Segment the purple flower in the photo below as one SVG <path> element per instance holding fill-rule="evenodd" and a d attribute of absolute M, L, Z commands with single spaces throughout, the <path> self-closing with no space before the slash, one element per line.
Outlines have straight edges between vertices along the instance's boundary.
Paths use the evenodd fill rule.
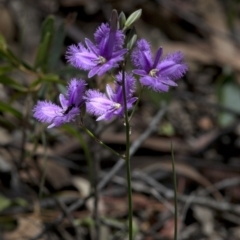
<path fill-rule="evenodd" d="M 111 69 L 118 66 L 120 61 L 124 60 L 124 55 L 127 51 L 127 49 L 123 49 L 124 39 L 124 35 L 122 31 L 117 29 L 117 21 L 111 21 L 111 26 L 108 24 L 102 24 L 96 31 L 94 35 L 95 40 L 96 44 L 95 44 L 88 39 L 85 39 L 86 48 L 81 42 L 77 45 L 73 45 L 68 48 L 66 57 L 69 63 L 73 65 L 74 67 L 89 71 L 88 77 L 90 78 L 97 74 L 98 76 L 102 75 Z"/>
<path fill-rule="evenodd" d="M 88 90 L 86 93 L 86 108 L 87 112 L 93 115 L 98 117 L 96 121 L 103 120 L 111 120 L 114 116 L 123 117 L 124 113 L 124 101 L 123 96 L 122 77 L 122 73 L 119 73 L 116 77 L 116 81 L 114 82 L 115 86 L 114 91 L 108 84 L 106 87 L 106 94 L 102 93 L 97 90 Z M 127 103 L 127 108 L 128 110 L 132 108 L 133 104 L 137 99 L 136 97 L 132 97 L 136 87 L 136 83 L 135 79 L 132 74 L 125 74 L 126 91 Z"/>
<path fill-rule="evenodd" d="M 69 84 L 66 96 L 62 94 L 59 95 L 59 98 L 61 106 L 59 106 L 51 102 L 47 101 L 38 101 L 37 105 L 34 107 L 33 112 L 33 116 L 38 120 L 41 122 L 45 122 L 51 124 L 47 127 L 49 128 L 56 127 L 60 126 L 65 123 L 70 122 L 74 120 L 76 116 L 80 114 L 80 108 L 84 102 L 83 97 L 83 95 L 85 91 L 85 86 L 86 84 L 84 80 L 82 80 L 72 79 Z"/>
<path fill-rule="evenodd" d="M 137 42 L 137 47 L 133 51 L 131 56 L 132 60 L 134 66 L 138 68 L 132 72 L 140 76 L 140 83 L 144 86 L 146 86 L 151 89 L 157 92 L 166 92 L 169 90 L 169 86 L 177 86 L 177 83 L 175 81 L 182 77 L 187 71 L 187 65 L 183 61 L 184 55 L 180 52 L 175 52 L 167 55 L 164 59 L 160 60 L 162 53 L 162 48 L 159 48 L 153 61 L 151 50 L 149 44 L 146 40 L 142 39 Z"/>

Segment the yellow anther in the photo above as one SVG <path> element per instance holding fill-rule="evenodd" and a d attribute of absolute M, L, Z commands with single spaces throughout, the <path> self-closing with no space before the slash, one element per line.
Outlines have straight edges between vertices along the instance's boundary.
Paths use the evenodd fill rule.
<path fill-rule="evenodd" d="M 107 62 L 107 61 L 104 57 L 100 56 L 99 55 L 98 62 L 99 64 L 103 64 Z"/>
<path fill-rule="evenodd" d="M 151 77 L 155 77 L 157 72 L 160 70 L 156 69 L 152 69 L 149 73 L 149 74 Z"/>
<path fill-rule="evenodd" d="M 114 108 L 119 109 L 121 106 L 121 104 L 117 103 L 115 103 L 113 104 Z"/>

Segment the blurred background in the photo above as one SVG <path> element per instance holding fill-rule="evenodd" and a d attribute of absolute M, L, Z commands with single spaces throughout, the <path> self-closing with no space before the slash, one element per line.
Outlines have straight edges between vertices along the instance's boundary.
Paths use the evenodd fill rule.
<path fill-rule="evenodd" d="M 162 115 L 155 124 L 156 129 L 137 149 L 131 160 L 133 179 L 134 230 L 135 239 L 173 239 L 174 227 L 174 198 L 171 147 L 172 142 L 175 156 L 175 168 L 178 184 L 178 239 L 235 240 L 240 239 L 240 80 L 240 5 L 238 0 L 225 1 L 221 0 L 127 0 L 100 0 L 0 0 L 0 185 L 0 239 L 6 240 L 63 239 L 127 239 L 125 222 L 128 215 L 125 171 L 122 167 L 92 198 L 91 189 L 105 177 L 119 160 L 84 133 L 79 125 L 74 124 L 46 130 L 46 125 L 36 122 L 32 116 L 32 110 L 37 101 L 45 99 L 58 103 L 58 94 L 66 90 L 66 83 L 73 77 L 87 79 L 86 72 L 75 69 L 66 63 L 65 53 L 68 46 L 82 41 L 86 38 L 93 39 L 93 33 L 100 24 L 110 19 L 112 8 L 127 15 L 142 8 L 142 15 L 135 25 L 138 37 L 147 39 L 151 44 L 154 53 L 162 45 L 164 55 L 179 50 L 183 52 L 189 68 L 187 75 L 178 82 L 179 86 L 168 93 L 158 94 L 148 90 L 144 91 L 138 109 L 131 122 L 131 142 L 137 142 L 144 131 L 150 129 L 152 119 L 158 117 L 160 109 Z M 122 119 L 108 123 L 96 123 L 93 117 L 86 115 L 83 123 L 105 143 L 120 153 L 124 153 L 125 135 Z M 97 87 L 104 90 L 107 79 L 97 77 L 89 82 L 89 87 Z"/>

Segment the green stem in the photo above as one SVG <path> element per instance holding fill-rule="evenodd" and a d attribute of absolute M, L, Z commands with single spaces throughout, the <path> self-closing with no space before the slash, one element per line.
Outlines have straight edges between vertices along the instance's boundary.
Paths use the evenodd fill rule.
<path fill-rule="evenodd" d="M 175 221 L 174 228 L 174 240 L 177 240 L 178 224 L 178 215 L 177 198 L 177 183 L 175 167 L 175 163 L 174 152 L 172 142 L 171 143 L 171 147 L 172 163 L 173 178 L 174 192 L 174 223 Z"/>
<path fill-rule="evenodd" d="M 132 196 L 131 179 L 131 172 L 130 163 L 130 159 L 129 159 L 127 160 L 126 161 L 126 165 L 127 177 L 128 193 L 128 206 L 129 210 L 128 208 L 129 214 L 129 240 L 132 240 L 133 238 L 133 231 L 132 220 L 133 216 L 132 203 Z"/>
<path fill-rule="evenodd" d="M 98 140 L 97 136 L 88 129 L 83 125 L 81 125 L 81 126 L 90 137 L 91 137 L 97 142 L 105 148 L 107 149 L 115 155 L 121 158 L 125 159 L 125 156 L 124 156 L 112 149 L 112 148 L 108 146 L 103 142 L 99 139 Z"/>
<path fill-rule="evenodd" d="M 133 231 L 132 220 L 133 216 L 132 205 L 132 196 L 131 177 L 130 157 L 130 127 L 128 115 L 127 106 L 126 92 L 125 75 L 125 63 L 123 63 L 122 72 L 122 77 L 123 91 L 124 107 L 125 117 L 126 137 L 126 151 L 125 155 L 126 165 L 127 181 L 128 191 L 128 201 L 129 221 L 129 240 L 133 240 Z"/>
<path fill-rule="evenodd" d="M 137 101 L 136 104 L 135 104 L 131 114 L 129 118 L 129 123 L 131 121 L 134 114 L 137 109 L 139 103 L 143 92 L 143 87 L 141 87 L 140 93 Z"/>

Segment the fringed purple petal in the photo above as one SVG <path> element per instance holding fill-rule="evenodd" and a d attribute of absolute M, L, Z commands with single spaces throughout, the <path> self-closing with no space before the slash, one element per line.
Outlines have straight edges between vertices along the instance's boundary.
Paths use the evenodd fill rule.
<path fill-rule="evenodd" d="M 176 63 L 170 60 L 163 60 L 158 66 L 158 68 L 161 70 L 157 73 L 161 76 L 167 77 L 173 79 L 173 80 L 181 78 L 186 72 L 188 68 L 187 68 L 186 64 L 182 63 Z"/>
<path fill-rule="evenodd" d="M 136 47 L 133 51 L 131 55 L 131 57 L 133 65 L 140 69 L 142 69 L 148 72 L 152 69 L 152 66 L 153 64 L 151 51 L 149 43 L 146 40 L 142 39 L 137 42 Z"/>
<path fill-rule="evenodd" d="M 100 54 L 99 53 L 98 49 L 90 40 L 86 38 L 85 41 L 86 45 L 89 50 L 90 51 L 91 51 L 96 55 Z"/>
<path fill-rule="evenodd" d="M 136 69 L 132 71 L 134 74 L 141 76 L 146 76 L 148 73 L 147 74 L 145 70 L 138 69 Z"/>
<path fill-rule="evenodd" d="M 110 29 L 109 24 L 104 24 L 104 23 L 99 27 L 98 27 L 94 35 L 95 40 L 98 46 L 101 42 L 103 41 L 101 40 L 108 38 L 108 37 L 110 33 Z M 124 37 L 125 37 L 124 33 L 120 30 L 116 30 L 114 40 L 114 46 L 113 51 L 116 51 L 122 49 L 124 42 Z"/>
<path fill-rule="evenodd" d="M 107 38 L 109 34 L 110 30 L 109 24 L 107 23 L 102 23 L 97 29 L 95 33 L 94 32 L 94 37 L 97 44 L 98 46 L 102 41 L 102 40 Z"/>
<path fill-rule="evenodd" d="M 113 68 L 118 67 L 120 61 L 123 61 L 124 57 L 123 56 L 127 51 L 125 48 L 114 53 L 111 59 L 105 63 L 103 64 L 99 64 L 92 68 L 89 72 L 88 77 L 90 78 L 94 76 L 95 75 L 101 76 Z"/>
<path fill-rule="evenodd" d="M 117 61 L 118 63 L 117 59 L 111 59 L 110 61 L 105 63 L 106 64 L 100 65 L 98 65 L 89 71 L 88 77 L 90 78 L 97 74 L 98 76 L 102 76 L 104 74 L 108 71 L 115 67 L 118 67 Z"/>
<path fill-rule="evenodd" d="M 115 114 L 114 113 L 114 108 L 109 109 L 106 113 L 105 113 L 96 119 L 96 121 L 104 120 L 108 121 L 112 119 L 113 118 Z"/>
<path fill-rule="evenodd" d="M 115 44 L 117 28 L 117 24 L 118 24 L 117 18 L 115 19 L 111 19 L 110 28 L 110 30 L 108 40 L 107 47 L 105 48 L 106 54 L 106 59 L 110 59 L 112 56 Z"/>
<path fill-rule="evenodd" d="M 129 98 L 135 93 L 136 89 L 136 80 L 134 76 L 130 73 L 126 75 L 126 83 L 127 93 L 127 97 Z"/>
<path fill-rule="evenodd" d="M 113 68 L 118 67 L 118 65 L 117 61 L 114 61 L 117 59 L 112 59 L 112 60 L 99 67 L 98 76 L 101 76 L 112 69 Z"/>
<path fill-rule="evenodd" d="M 140 77 L 140 82 L 142 85 L 147 87 L 157 92 L 167 92 L 169 89 L 169 87 L 161 82 L 158 78 L 154 78 L 150 76 L 146 76 L 141 78 Z"/>
<path fill-rule="evenodd" d="M 64 109 L 50 102 L 44 101 L 38 101 L 37 105 L 34 107 L 33 112 L 34 113 L 33 116 L 38 120 L 41 122 L 49 123 L 50 125 L 47 127 L 49 128 L 61 126 L 63 124 L 71 121 L 75 119 L 75 118 L 80 112 L 79 108 L 76 107 L 71 109 L 68 113 L 65 113 L 66 109 Z"/>
<path fill-rule="evenodd" d="M 135 103 L 136 102 L 138 98 L 136 97 L 131 97 L 133 98 L 129 98 L 127 104 L 127 109 L 129 110 L 133 107 L 133 103 Z"/>
<path fill-rule="evenodd" d="M 184 56 L 182 52 L 178 51 L 177 52 L 169 53 L 168 56 L 167 54 L 163 60 L 170 60 L 175 62 L 176 63 L 183 63 L 184 59 Z"/>
<path fill-rule="evenodd" d="M 117 30 L 116 34 L 115 41 L 114 51 L 117 51 L 123 48 L 124 41 L 125 35 L 121 30 Z"/>
<path fill-rule="evenodd" d="M 115 95 L 110 85 L 108 83 L 106 86 L 106 93 L 108 97 L 111 101 L 115 101 L 112 99 L 114 99 L 114 95 Z"/>
<path fill-rule="evenodd" d="M 112 105 L 112 101 L 107 98 L 106 95 L 96 90 L 88 90 L 86 93 L 85 99 L 86 101 L 86 108 L 87 112 L 93 115 L 98 116 L 103 115 L 106 111 Z"/>
<path fill-rule="evenodd" d="M 158 67 L 160 70 L 161 77 L 162 76 L 168 77 L 167 76 L 173 80 L 176 80 L 184 76 L 188 69 L 187 65 L 184 62 L 184 54 L 179 51 L 177 52 L 171 53 L 166 56 L 158 65 Z"/>
<path fill-rule="evenodd" d="M 82 105 L 83 101 L 83 95 L 85 91 L 86 82 L 84 80 L 78 79 L 80 80 L 74 79 L 72 79 L 69 84 L 68 87 L 68 92 L 69 106 L 75 105 L 73 106 L 80 107 Z"/>
<path fill-rule="evenodd" d="M 124 105 L 123 90 L 123 89 L 122 85 L 117 84 L 116 86 L 114 98 L 114 101 L 121 104 L 123 107 Z"/>
<path fill-rule="evenodd" d="M 132 96 L 136 89 L 136 80 L 133 75 L 134 74 L 129 73 L 125 73 L 126 90 L 126 94 L 128 98 Z M 121 73 L 120 71 L 116 77 L 116 82 L 120 85 L 122 85 L 122 76 L 123 78 L 122 72 Z"/>
<path fill-rule="evenodd" d="M 98 44 L 99 54 L 99 55 L 104 57 L 107 60 L 111 59 L 112 52 L 109 52 L 108 49 L 109 39 L 108 37 L 110 36 L 106 37 Z"/>
<path fill-rule="evenodd" d="M 67 98 L 62 94 L 59 95 L 59 100 L 61 105 L 63 109 L 66 109 L 68 106 L 68 102 L 69 102 Z"/>
<path fill-rule="evenodd" d="M 175 87 L 179 85 L 174 81 L 168 78 L 162 78 L 164 77 L 160 78 L 162 83 L 168 85 L 168 86 L 172 86 Z"/>
<path fill-rule="evenodd" d="M 115 44 L 116 34 L 117 29 L 110 29 L 110 28 L 108 24 L 102 24 L 96 31 L 94 35 L 98 46 L 99 51 L 99 55 L 104 57 L 104 58 L 108 60 L 111 59 L 113 52 Z"/>
<path fill-rule="evenodd" d="M 79 108 L 75 107 L 73 108 L 66 114 L 62 113 L 62 115 L 61 116 L 57 116 L 53 119 L 52 124 L 47 128 L 58 127 L 62 125 L 62 124 L 67 123 L 73 121 L 80 112 Z"/>
<path fill-rule="evenodd" d="M 153 69 L 155 69 L 157 66 L 159 62 L 162 55 L 163 51 L 162 47 L 160 47 L 157 52 L 156 54 L 152 68 Z"/>
<path fill-rule="evenodd" d="M 38 120 L 41 122 L 51 123 L 55 117 L 60 116 L 62 116 L 62 108 L 51 102 L 45 101 L 38 101 L 36 106 L 34 107 L 33 112 L 34 113 L 33 116 Z"/>
<path fill-rule="evenodd" d="M 123 56 L 129 51 L 126 49 L 123 49 L 113 52 L 112 59 L 116 58 L 118 62 L 119 61 L 122 61 L 123 60 Z"/>
<path fill-rule="evenodd" d="M 80 43 L 81 44 L 75 45 L 70 46 L 67 51 L 66 57 L 69 63 L 75 67 L 78 68 L 85 70 L 89 70 L 90 69 L 96 65 L 96 61 L 98 60 L 98 56 L 93 52 L 91 52 Z"/>
<path fill-rule="evenodd" d="M 94 75 L 98 74 L 99 70 L 100 67 L 98 66 L 93 67 L 91 70 L 90 70 L 88 74 L 88 78 L 92 78 Z"/>

